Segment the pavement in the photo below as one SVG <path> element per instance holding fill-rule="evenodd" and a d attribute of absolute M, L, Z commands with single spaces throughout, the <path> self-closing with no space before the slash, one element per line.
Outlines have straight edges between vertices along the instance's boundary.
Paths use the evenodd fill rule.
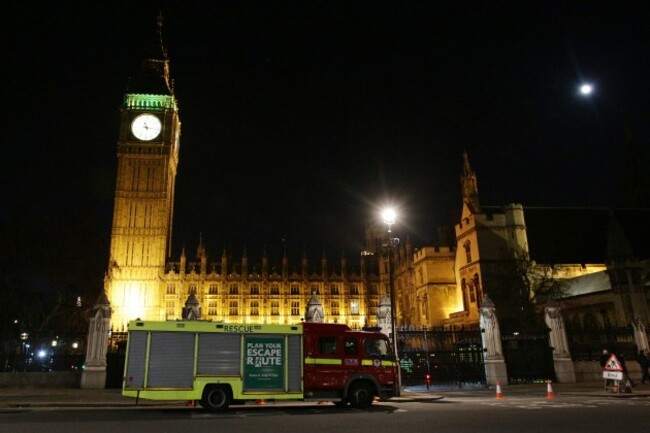
<path fill-rule="evenodd" d="M 120 389 L 110 389 L 92 390 L 65 388 L 0 388 L 0 411 L 10 411 L 20 409 L 53 408 L 134 408 L 156 407 L 179 408 L 191 405 L 186 401 L 178 401 L 164 402 L 130 398 L 122 397 Z M 496 387 L 481 387 L 449 388 L 432 386 L 428 389 L 424 386 L 408 386 L 403 388 L 401 396 L 392 398 L 390 402 L 399 403 L 417 401 L 429 401 L 449 398 L 496 397 Z M 551 390 L 556 399 L 565 396 L 605 397 L 615 398 L 650 398 L 650 384 L 636 383 L 631 393 L 617 394 L 605 391 L 603 381 L 580 383 L 551 383 Z M 531 397 L 548 398 L 548 390 L 546 382 L 536 384 L 522 384 L 501 386 L 503 397 Z"/>

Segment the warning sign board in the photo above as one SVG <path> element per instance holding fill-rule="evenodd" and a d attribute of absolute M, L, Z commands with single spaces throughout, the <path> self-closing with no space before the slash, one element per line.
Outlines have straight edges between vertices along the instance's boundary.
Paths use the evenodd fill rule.
<path fill-rule="evenodd" d="M 615 354 L 612 354 L 606 363 L 604 367 L 604 371 L 607 371 L 622 372 L 623 370 L 622 366 L 617 358 Z"/>
<path fill-rule="evenodd" d="M 603 378 L 606 379 L 618 380 L 622 380 L 624 379 L 623 374 L 623 372 L 605 371 L 603 373 Z"/>

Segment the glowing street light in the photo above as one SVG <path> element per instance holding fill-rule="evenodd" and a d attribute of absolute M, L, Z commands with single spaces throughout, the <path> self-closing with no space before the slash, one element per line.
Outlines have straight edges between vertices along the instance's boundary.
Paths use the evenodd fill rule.
<path fill-rule="evenodd" d="M 396 328 L 396 322 L 395 303 L 396 301 L 394 285 L 394 262 L 393 264 L 394 245 L 399 242 L 399 239 L 392 237 L 391 226 L 395 224 L 396 216 L 397 216 L 395 210 L 391 208 L 387 208 L 382 211 L 383 222 L 387 225 L 388 245 L 387 243 L 388 251 L 389 283 L 390 295 L 391 330 L 393 347 L 395 360 L 397 363 L 397 396 L 401 396 L 401 366 L 400 364 L 397 346 L 398 342 Z"/>
<path fill-rule="evenodd" d="M 392 208 L 387 208 L 382 211 L 382 218 L 384 223 L 388 225 L 388 231 L 390 234 L 391 230 L 390 226 L 394 225 L 396 218 L 396 211 Z"/>
<path fill-rule="evenodd" d="M 589 96 L 593 93 L 594 89 L 593 85 L 588 83 L 584 83 L 579 87 L 579 91 L 582 96 Z"/>

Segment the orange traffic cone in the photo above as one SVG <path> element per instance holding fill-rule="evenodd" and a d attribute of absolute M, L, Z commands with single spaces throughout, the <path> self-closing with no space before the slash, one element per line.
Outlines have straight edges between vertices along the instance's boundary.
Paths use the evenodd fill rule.
<path fill-rule="evenodd" d="M 266 405 L 266 404 L 265 400 L 261 399 L 258 399 L 256 402 L 257 405 Z"/>
<path fill-rule="evenodd" d="M 504 396 L 501 389 L 500 383 L 498 380 L 496 383 L 496 399 L 504 399 Z"/>
<path fill-rule="evenodd" d="M 555 395 L 552 388 L 551 381 L 549 380 L 547 380 L 547 399 L 554 399 L 555 397 Z"/>

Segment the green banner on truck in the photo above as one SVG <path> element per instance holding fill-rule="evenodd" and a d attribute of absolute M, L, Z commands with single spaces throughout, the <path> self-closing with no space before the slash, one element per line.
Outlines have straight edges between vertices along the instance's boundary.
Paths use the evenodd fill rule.
<path fill-rule="evenodd" d="M 263 337 L 250 335 L 245 337 L 244 342 L 244 352 L 243 391 L 264 390 L 273 390 L 282 391 L 285 387 L 285 341 L 284 337 Z"/>

